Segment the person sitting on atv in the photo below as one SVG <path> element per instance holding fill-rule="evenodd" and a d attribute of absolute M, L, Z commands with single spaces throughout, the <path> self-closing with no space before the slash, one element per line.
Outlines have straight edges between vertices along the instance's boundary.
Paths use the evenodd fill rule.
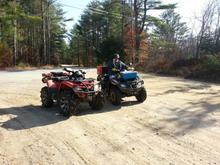
<path fill-rule="evenodd" d="M 125 70 L 129 68 L 127 65 L 120 60 L 120 55 L 116 53 L 114 56 L 114 58 L 108 62 L 108 71 L 111 78 L 114 78 L 117 73 Z"/>

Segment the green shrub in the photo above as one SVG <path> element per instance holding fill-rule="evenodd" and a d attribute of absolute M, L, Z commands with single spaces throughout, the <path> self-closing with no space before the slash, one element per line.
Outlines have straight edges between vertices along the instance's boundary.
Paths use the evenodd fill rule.
<path fill-rule="evenodd" d="M 0 42 L 0 67 L 8 67 L 12 65 L 12 53 L 10 49 L 8 47 L 6 43 L 4 43 Z"/>
<path fill-rule="evenodd" d="M 19 62 L 17 65 L 17 67 L 25 68 L 26 67 L 30 67 L 30 65 L 22 62 Z"/>
<path fill-rule="evenodd" d="M 198 75 L 199 73 L 199 77 L 203 77 L 207 79 L 216 80 L 220 80 L 220 58 L 216 56 L 207 56 L 204 60 L 201 66 L 201 70 L 200 68 Z"/>
<path fill-rule="evenodd" d="M 219 58 L 215 56 L 207 56 L 202 65 L 202 71 L 204 71 L 206 73 L 211 73 L 209 74 L 216 73 L 220 73 L 220 58 Z"/>

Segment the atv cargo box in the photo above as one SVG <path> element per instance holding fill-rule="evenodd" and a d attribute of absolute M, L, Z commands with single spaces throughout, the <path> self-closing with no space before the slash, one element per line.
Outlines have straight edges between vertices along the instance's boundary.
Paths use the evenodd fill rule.
<path fill-rule="evenodd" d="M 100 76 L 108 73 L 108 67 L 104 66 L 97 66 L 97 74 L 100 75 Z"/>
<path fill-rule="evenodd" d="M 121 77 L 123 80 L 127 80 L 136 79 L 137 77 L 137 72 L 131 71 L 124 71 L 122 72 L 121 73 Z"/>

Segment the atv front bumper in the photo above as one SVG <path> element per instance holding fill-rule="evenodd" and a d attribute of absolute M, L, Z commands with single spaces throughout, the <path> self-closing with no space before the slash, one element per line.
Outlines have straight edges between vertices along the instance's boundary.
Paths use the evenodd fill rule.
<path fill-rule="evenodd" d="M 144 87 L 144 82 L 145 81 L 141 80 L 140 81 L 124 83 L 118 84 L 118 87 L 120 91 L 121 91 L 123 95 L 128 96 L 136 96 Z"/>
<path fill-rule="evenodd" d="M 89 102 L 87 101 L 92 101 L 94 97 L 96 97 L 98 95 L 102 96 L 102 92 L 98 91 L 92 91 L 86 92 L 82 91 L 84 92 L 78 92 L 76 93 L 79 98 L 82 100 L 80 101 Z"/>
<path fill-rule="evenodd" d="M 127 88 L 119 87 L 120 90 L 125 97 L 128 96 L 136 96 L 144 87 L 143 86 L 139 88 Z"/>

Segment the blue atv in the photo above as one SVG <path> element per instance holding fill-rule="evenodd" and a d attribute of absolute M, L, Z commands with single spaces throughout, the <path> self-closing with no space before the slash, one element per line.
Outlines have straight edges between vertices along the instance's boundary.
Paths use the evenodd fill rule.
<path fill-rule="evenodd" d="M 140 78 L 137 72 L 132 70 L 128 70 L 120 71 L 115 69 L 114 72 L 115 72 L 114 76 L 108 74 L 108 67 L 98 66 L 97 69 L 98 76 L 97 80 L 100 81 L 102 91 L 104 95 L 108 97 L 110 101 L 113 105 L 120 105 L 123 97 L 126 97 L 135 96 L 138 102 L 143 102 L 147 99 L 147 94 L 146 90 L 144 86 L 144 81 L 140 79 Z"/>

